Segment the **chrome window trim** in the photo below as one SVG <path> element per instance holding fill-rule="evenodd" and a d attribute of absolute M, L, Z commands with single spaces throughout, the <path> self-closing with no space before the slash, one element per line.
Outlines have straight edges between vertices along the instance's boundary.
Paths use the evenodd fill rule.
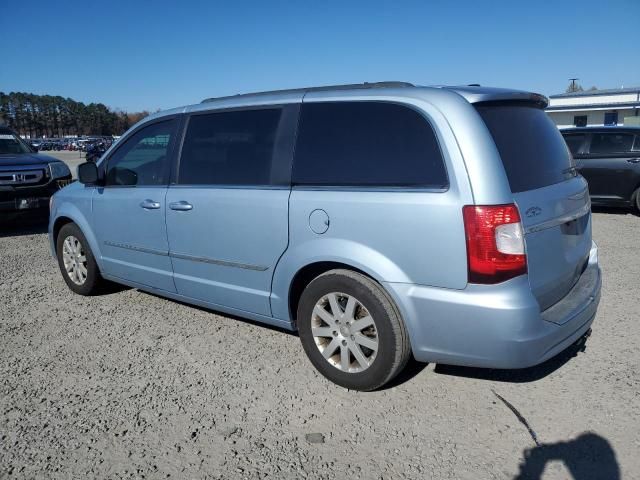
<path fill-rule="evenodd" d="M 281 185 L 253 185 L 231 184 L 173 184 L 168 187 L 171 188 L 182 189 L 186 188 L 191 189 L 236 189 L 259 190 L 290 190 L 291 186 Z"/>
<path fill-rule="evenodd" d="M 439 194 L 448 192 L 450 188 L 448 187 L 444 188 L 412 186 L 336 186 L 328 185 L 294 185 L 291 190 L 298 191 L 325 191 L 348 192 L 381 192 L 404 193 L 437 193 Z"/>

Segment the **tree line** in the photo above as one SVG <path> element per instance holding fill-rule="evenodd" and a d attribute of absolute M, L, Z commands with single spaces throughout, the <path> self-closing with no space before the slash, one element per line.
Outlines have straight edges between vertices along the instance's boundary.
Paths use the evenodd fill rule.
<path fill-rule="evenodd" d="M 570 83 L 568 87 L 566 88 L 565 93 L 574 93 L 581 92 L 585 91 L 581 84 L 577 82 L 578 78 L 574 78 L 576 79 L 570 79 Z M 588 90 L 589 91 L 596 91 L 599 89 L 595 86 L 591 86 Z"/>
<path fill-rule="evenodd" d="M 50 138 L 77 135 L 121 135 L 132 125 L 150 113 L 146 111 L 132 113 L 118 110 L 113 110 L 101 103 L 91 103 L 87 104 L 59 96 L 42 95 L 20 92 L 11 92 L 7 94 L 0 91 L 0 124 L 4 124 L 16 131 L 20 135 L 34 138 L 45 137 Z"/>

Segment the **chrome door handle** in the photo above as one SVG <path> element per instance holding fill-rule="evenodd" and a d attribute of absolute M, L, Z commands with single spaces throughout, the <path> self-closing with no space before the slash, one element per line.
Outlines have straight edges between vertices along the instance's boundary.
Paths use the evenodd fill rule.
<path fill-rule="evenodd" d="M 630 163 L 635 164 L 640 163 L 640 158 L 631 158 L 633 159 L 628 159 L 627 162 Z"/>
<path fill-rule="evenodd" d="M 161 205 L 159 204 L 161 203 L 148 199 L 146 199 L 140 203 L 140 206 L 145 209 L 159 209 Z"/>
<path fill-rule="evenodd" d="M 179 202 L 174 202 L 169 204 L 170 209 L 178 211 L 188 211 L 193 209 L 193 205 L 185 201 L 177 201 Z"/>

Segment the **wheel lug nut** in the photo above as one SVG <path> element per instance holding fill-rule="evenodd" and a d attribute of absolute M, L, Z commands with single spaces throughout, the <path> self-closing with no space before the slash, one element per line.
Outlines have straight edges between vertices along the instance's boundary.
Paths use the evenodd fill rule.
<path fill-rule="evenodd" d="M 351 340 L 355 340 L 355 336 L 353 335 L 350 336 Z"/>
<path fill-rule="evenodd" d="M 343 340 L 342 343 L 343 346 L 346 346 L 347 344 L 346 340 Z"/>
<path fill-rule="evenodd" d="M 337 337 L 338 336 L 338 332 L 336 331 L 334 331 L 333 334 L 334 337 Z"/>

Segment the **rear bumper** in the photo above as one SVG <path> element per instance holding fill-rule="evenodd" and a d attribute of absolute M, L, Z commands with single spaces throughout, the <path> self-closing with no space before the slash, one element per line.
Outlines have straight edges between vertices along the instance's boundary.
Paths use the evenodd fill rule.
<path fill-rule="evenodd" d="M 387 283 L 386 286 L 398 304 L 408 329 L 415 358 L 420 361 L 479 367 L 512 369 L 529 367 L 541 363 L 558 354 L 585 334 L 593 322 L 600 299 L 601 275 L 597 255 L 597 246 L 593 243 L 588 264 L 576 286 L 560 301 L 542 313 L 531 291 L 527 276 L 522 276 L 498 285 L 468 285 L 466 289 L 457 291 L 407 284 Z"/>

